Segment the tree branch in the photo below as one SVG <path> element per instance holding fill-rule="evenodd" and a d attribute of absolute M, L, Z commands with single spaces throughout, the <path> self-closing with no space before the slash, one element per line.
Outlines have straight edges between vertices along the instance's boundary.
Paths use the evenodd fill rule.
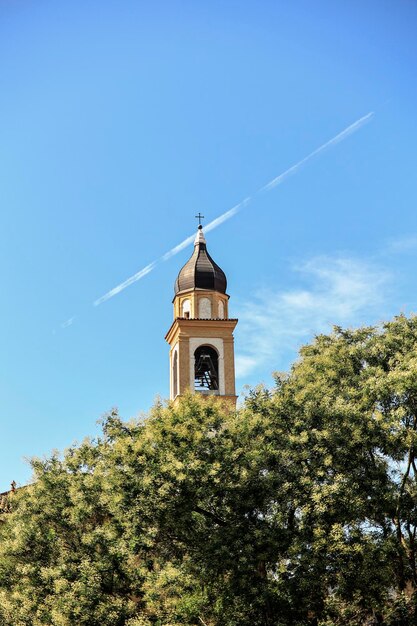
<path fill-rule="evenodd" d="M 227 525 L 225 521 L 216 515 L 216 514 L 206 510 L 201 507 L 197 505 L 195 505 L 193 509 L 196 512 L 201 514 L 207 518 L 213 520 L 211 521 L 215 521 L 218 525 L 222 526 L 226 526 Z"/>

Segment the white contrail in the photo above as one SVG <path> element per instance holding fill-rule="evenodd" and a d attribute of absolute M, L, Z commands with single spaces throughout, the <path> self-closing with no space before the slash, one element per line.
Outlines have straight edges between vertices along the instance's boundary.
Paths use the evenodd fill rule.
<path fill-rule="evenodd" d="M 119 293 L 129 286 L 142 278 L 153 270 L 157 263 L 157 261 L 154 261 L 136 273 L 132 276 L 109 291 L 101 297 L 94 301 L 94 306 L 97 306 L 118 294 Z"/>
<path fill-rule="evenodd" d="M 211 222 L 204 226 L 204 231 L 208 232 L 214 229 L 235 215 L 238 211 L 249 203 L 250 198 L 248 197 L 240 203 L 235 206 L 218 217 Z M 174 247 L 162 256 L 161 259 L 163 262 L 168 260 L 181 251 L 194 241 L 195 237 L 195 232 L 179 244 Z"/>
<path fill-rule="evenodd" d="M 267 191 L 282 183 L 285 179 L 293 174 L 303 165 L 312 158 L 328 148 L 338 143 L 361 128 L 365 123 L 369 121 L 374 114 L 374 112 L 370 112 L 350 125 L 334 137 L 316 149 L 301 160 L 278 176 L 273 179 L 258 191 Z"/>
<path fill-rule="evenodd" d="M 75 317 L 72 317 L 70 318 L 61 324 L 61 328 L 66 328 L 72 325 L 75 319 Z"/>
<path fill-rule="evenodd" d="M 212 230 L 226 221 L 232 217 L 248 204 L 251 200 L 251 197 L 247 197 L 241 202 L 208 224 L 204 226 L 204 232 L 208 232 Z"/>
<path fill-rule="evenodd" d="M 174 247 L 162 256 L 162 261 L 166 261 L 184 249 L 195 240 L 195 233 L 188 237 L 179 244 Z"/>
<path fill-rule="evenodd" d="M 108 300 L 118 294 L 132 284 L 136 282 L 151 272 L 156 266 L 160 262 L 166 261 L 181 251 L 194 241 L 195 237 L 195 233 L 194 233 L 166 253 L 159 259 L 154 261 L 138 272 L 112 289 L 101 297 L 94 301 L 94 306 L 97 306 Z M 240 203 L 236 205 L 231 209 L 227 211 L 205 226 L 205 232 L 209 232 L 232 217 L 242 208 L 250 202 L 250 198 L 248 197 Z"/>
<path fill-rule="evenodd" d="M 370 112 L 353 123 L 291 167 L 276 177 L 257 191 L 255 195 L 261 192 L 270 190 L 280 184 L 288 177 L 293 174 L 303 165 L 312 158 L 331 146 L 333 146 L 361 128 L 365 123 L 369 121 L 375 112 Z M 94 301 L 94 306 L 98 306 L 116 295 L 151 272 L 160 262 L 165 262 L 183 250 L 194 241 L 195 234 L 192 234 L 167 252 L 161 257 L 148 265 L 129 278 L 112 289 L 101 297 Z M 251 197 L 247 197 L 241 202 L 230 209 L 215 219 L 204 227 L 205 232 L 211 231 L 235 215 L 251 201 Z"/>

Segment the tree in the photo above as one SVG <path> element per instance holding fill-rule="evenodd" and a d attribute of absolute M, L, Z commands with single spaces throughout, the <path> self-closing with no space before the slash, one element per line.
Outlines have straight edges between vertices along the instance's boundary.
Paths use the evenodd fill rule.
<path fill-rule="evenodd" d="M 124 626 L 178 625 L 235 626 L 349 626 L 381 623 L 398 626 L 416 621 L 416 530 L 417 318 L 400 316 L 380 327 L 351 330 L 336 328 L 331 335 L 322 335 L 301 350 L 300 357 L 287 376 L 277 376 L 273 392 L 260 387 L 250 392 L 243 407 L 235 413 L 213 400 L 189 394 L 177 405 L 157 403 L 146 419 L 125 424 L 114 411 L 103 420 L 103 435 L 45 460 L 34 460 L 34 483 L 10 495 L 0 532 L 0 625 L 5 626 L 47 625 Z"/>
<path fill-rule="evenodd" d="M 417 366 L 417 317 L 400 316 L 378 328 L 364 328 L 353 331 L 336 328 L 331 336 L 323 335 L 301 350 L 300 357 L 287 379 L 278 382 L 278 391 L 274 397 L 277 420 L 289 419 L 287 439 L 303 454 L 305 492 L 298 508 L 301 540 L 294 553 L 295 564 L 305 572 L 306 587 L 304 597 L 309 597 L 309 605 L 319 620 L 329 611 L 333 615 L 337 605 L 347 608 L 347 618 L 334 617 L 336 623 L 362 623 L 371 616 L 382 621 L 389 610 L 389 598 L 405 591 L 408 598 L 415 593 L 416 476 L 415 469 Z M 310 584 L 314 579 L 321 582 L 316 588 Z"/>

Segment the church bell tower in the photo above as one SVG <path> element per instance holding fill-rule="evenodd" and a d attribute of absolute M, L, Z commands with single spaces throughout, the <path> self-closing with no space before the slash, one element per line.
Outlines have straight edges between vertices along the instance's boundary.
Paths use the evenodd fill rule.
<path fill-rule="evenodd" d="M 207 396 L 216 396 L 234 407 L 236 405 L 233 331 L 238 320 L 228 318 L 228 303 L 229 297 L 226 293 L 227 282 L 225 274 L 209 255 L 201 223 L 195 239 L 193 255 L 180 271 L 175 282 L 174 311 L 174 320 L 165 338 L 170 346 L 170 398 L 175 401 L 188 390 Z"/>

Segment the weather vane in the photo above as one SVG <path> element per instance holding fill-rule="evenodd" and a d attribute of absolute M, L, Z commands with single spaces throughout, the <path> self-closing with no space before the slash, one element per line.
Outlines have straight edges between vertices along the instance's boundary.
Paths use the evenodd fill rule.
<path fill-rule="evenodd" d="M 201 220 L 205 218 L 204 217 L 199 211 L 199 214 L 194 217 L 199 220 L 199 226 L 201 226 Z"/>

